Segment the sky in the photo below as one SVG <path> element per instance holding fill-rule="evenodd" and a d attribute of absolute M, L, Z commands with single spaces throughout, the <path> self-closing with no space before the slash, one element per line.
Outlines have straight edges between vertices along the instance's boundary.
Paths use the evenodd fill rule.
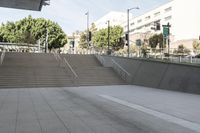
<path fill-rule="evenodd" d="M 49 6 L 45 6 L 43 7 L 41 12 L 15 9 L 5 8 L 0 7 L 0 23 L 4 23 L 8 21 L 16 21 L 21 19 L 30 15 L 35 18 L 46 18 L 58 23 L 62 28 L 66 34 L 70 35 L 74 32 L 78 30 L 81 31 L 86 29 L 87 25 L 87 21 L 85 13 L 89 10 L 90 16 L 90 23 L 94 22 L 103 16 L 111 11 L 115 11 L 126 12 L 128 8 L 130 8 L 138 6 L 141 10 L 134 10 L 130 12 L 134 15 L 132 16 L 138 16 L 152 9 L 170 1 L 171 0 L 50 0 L 50 4 Z"/>

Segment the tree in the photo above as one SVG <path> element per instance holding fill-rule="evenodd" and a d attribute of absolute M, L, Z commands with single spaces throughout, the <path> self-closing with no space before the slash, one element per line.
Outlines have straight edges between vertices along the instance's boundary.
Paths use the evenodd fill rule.
<path fill-rule="evenodd" d="M 49 35 L 48 41 L 48 45 L 50 50 L 53 48 L 59 48 L 64 46 L 67 42 L 67 37 L 66 35 L 58 24 L 49 20 L 43 19 L 44 18 L 39 18 L 35 19 L 30 16 L 27 17 L 17 22 L 7 22 L 6 24 L 2 24 L 0 27 L 0 41 L 6 42 L 19 43 L 36 44 L 37 40 L 41 39 L 41 42 L 44 43 L 45 41 L 47 31 L 48 29 L 48 37 Z"/>
<path fill-rule="evenodd" d="M 124 43 L 123 39 L 120 39 L 123 34 L 123 28 L 119 26 L 113 26 L 115 27 L 110 27 L 110 46 L 111 46 L 113 50 L 120 50 L 118 49 L 123 48 L 125 43 Z M 104 28 L 106 29 L 100 29 L 100 30 L 95 32 L 93 37 L 92 41 L 96 48 L 97 47 L 107 47 L 108 43 L 108 28 Z"/>
<path fill-rule="evenodd" d="M 79 47 L 80 46 L 82 48 L 88 48 L 87 38 L 88 34 L 87 32 L 89 31 L 83 31 L 85 32 L 81 32 L 80 39 Z M 97 29 L 95 23 L 92 23 L 90 29 L 89 29 L 91 33 L 93 39 L 95 32 L 96 34 Z"/>
<path fill-rule="evenodd" d="M 86 32 L 82 32 L 80 36 L 80 40 L 79 44 L 80 48 L 88 48 L 87 37 L 87 33 Z"/>
<path fill-rule="evenodd" d="M 189 54 L 190 52 L 190 50 L 186 48 L 182 43 L 181 45 L 179 45 L 177 50 L 175 50 L 175 53 L 183 55 L 185 54 Z"/>
<path fill-rule="evenodd" d="M 193 43 L 193 47 L 195 51 L 199 54 L 200 54 L 200 41 L 194 41 Z"/>
<path fill-rule="evenodd" d="M 164 47 L 162 48 L 166 47 L 161 45 L 163 45 L 163 34 L 157 34 L 153 35 L 153 36 L 149 38 L 149 44 L 151 48 L 156 48 L 159 43 L 159 48 L 160 48 Z"/>
<path fill-rule="evenodd" d="M 95 23 L 92 23 L 91 26 L 90 31 L 94 34 L 97 30 Z"/>

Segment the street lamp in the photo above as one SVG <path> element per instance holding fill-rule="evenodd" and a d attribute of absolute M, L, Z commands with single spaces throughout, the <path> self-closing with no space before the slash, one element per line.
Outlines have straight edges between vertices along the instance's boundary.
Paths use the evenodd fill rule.
<path fill-rule="evenodd" d="M 86 13 L 85 14 L 87 17 L 87 43 L 89 48 L 89 11 Z"/>
<path fill-rule="evenodd" d="M 108 27 L 108 41 L 107 39 L 108 43 L 108 56 L 110 53 L 110 21 L 109 20 L 107 21 Z"/>
<path fill-rule="evenodd" d="M 48 36 L 49 32 L 47 28 L 46 30 L 46 34 L 45 43 L 45 53 L 48 53 L 48 38 L 49 34 Z"/>
<path fill-rule="evenodd" d="M 139 7 L 135 7 L 127 9 L 127 38 L 128 52 L 128 59 L 130 56 L 130 45 L 129 32 L 130 32 L 129 27 L 129 12 L 134 9 L 139 9 Z"/>

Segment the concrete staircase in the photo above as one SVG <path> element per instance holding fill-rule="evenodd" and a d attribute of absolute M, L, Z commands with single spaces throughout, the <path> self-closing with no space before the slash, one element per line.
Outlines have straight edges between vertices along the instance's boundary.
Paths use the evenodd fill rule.
<path fill-rule="evenodd" d="M 6 53 L 3 64 L 0 67 L 0 88 L 21 88 L 28 87 L 26 88 L 43 87 L 56 87 L 73 86 L 72 75 L 69 73 L 67 73 L 65 68 L 60 67 L 53 54 L 45 54 L 15 53 Z"/>
<path fill-rule="evenodd" d="M 0 67 L 0 88 L 24 88 L 47 87 L 60 87 L 83 86 L 89 86 L 112 85 L 122 85 L 126 83 L 110 68 L 103 67 L 98 61 L 94 55 L 62 55 L 59 57 L 53 54 L 44 54 L 22 53 L 6 53 L 3 63 Z M 78 76 L 77 78 L 74 78 L 74 74 L 71 70 L 72 68 Z M 68 65 L 64 62 L 64 58 L 67 60 L 70 65 Z M 70 66 L 71 64 L 71 68 L 70 70 Z"/>
<path fill-rule="evenodd" d="M 65 58 L 69 63 L 72 67 L 78 76 L 77 83 L 81 86 L 93 86 L 110 85 L 122 85 L 126 84 L 114 71 L 112 68 L 108 67 L 103 67 L 94 55 L 62 55 L 62 58 Z"/>

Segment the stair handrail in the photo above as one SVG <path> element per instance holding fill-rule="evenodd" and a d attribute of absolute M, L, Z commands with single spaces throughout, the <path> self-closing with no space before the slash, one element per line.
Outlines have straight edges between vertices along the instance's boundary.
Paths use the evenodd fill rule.
<path fill-rule="evenodd" d="M 64 58 L 62 59 L 59 54 L 53 53 L 57 61 L 59 61 L 59 63 L 60 65 L 62 61 L 63 63 L 61 64 L 67 65 L 67 68 L 68 66 L 70 70 L 73 74 L 75 78 L 78 78 L 78 76 L 75 71 L 67 60 L 68 59 Z"/>
<path fill-rule="evenodd" d="M 128 72 L 119 64 L 113 59 L 111 59 L 113 68 L 121 77 L 121 78 L 129 83 L 131 83 L 132 77 L 130 73 Z"/>
<path fill-rule="evenodd" d="M 101 55 L 97 54 L 95 54 L 96 57 L 100 63 L 104 66 L 105 60 Z"/>
<path fill-rule="evenodd" d="M 65 57 L 64 60 L 64 61 L 70 69 L 76 79 L 78 78 L 78 75 L 77 74 L 70 64 L 66 59 Z"/>
<path fill-rule="evenodd" d="M 1 55 L 0 61 L 0 65 L 2 65 L 5 55 L 5 51 L 4 49 Z"/>
<path fill-rule="evenodd" d="M 61 67 L 65 67 L 63 68 L 67 69 L 67 72 L 69 67 L 70 70 L 68 71 L 71 71 L 73 75 L 73 81 L 71 81 L 75 83 L 75 85 L 78 85 L 78 75 L 77 74 L 70 64 L 67 60 L 67 59 L 63 57 L 62 59 L 60 55 L 61 54 L 55 53 L 53 53 L 56 59 L 59 63 L 60 68 Z"/>

